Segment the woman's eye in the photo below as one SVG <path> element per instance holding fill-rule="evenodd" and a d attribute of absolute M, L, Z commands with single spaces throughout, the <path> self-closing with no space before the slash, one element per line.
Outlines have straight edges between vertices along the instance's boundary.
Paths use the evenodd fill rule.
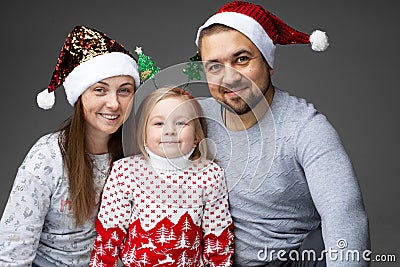
<path fill-rule="evenodd" d="M 131 92 L 130 89 L 126 88 L 122 88 L 118 91 L 122 94 L 129 94 Z"/>
<path fill-rule="evenodd" d="M 156 122 L 152 125 L 159 126 L 161 126 L 165 123 L 161 122 Z"/>
<path fill-rule="evenodd" d="M 104 93 L 105 91 L 105 89 L 103 88 L 96 88 L 93 90 L 97 93 Z"/>

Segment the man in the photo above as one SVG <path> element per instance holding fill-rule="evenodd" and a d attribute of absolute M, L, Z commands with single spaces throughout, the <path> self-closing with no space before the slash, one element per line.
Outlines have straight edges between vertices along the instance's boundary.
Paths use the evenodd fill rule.
<path fill-rule="evenodd" d="M 351 163 L 335 130 L 323 115 L 310 104 L 273 86 L 271 80 L 273 69 L 275 44 L 311 43 L 314 50 L 321 51 L 328 47 L 327 39 L 323 32 L 318 31 L 310 36 L 292 29 L 278 18 L 260 6 L 244 2 L 232 2 L 224 6 L 199 28 L 196 41 L 203 64 L 212 98 L 200 101 L 207 120 L 208 136 L 215 144 L 216 158 L 225 169 L 229 192 L 230 206 L 235 228 L 235 266 L 326 266 L 343 266 L 368 266 L 363 257 L 368 254 L 369 240 L 368 219 L 365 211 L 359 186 Z"/>

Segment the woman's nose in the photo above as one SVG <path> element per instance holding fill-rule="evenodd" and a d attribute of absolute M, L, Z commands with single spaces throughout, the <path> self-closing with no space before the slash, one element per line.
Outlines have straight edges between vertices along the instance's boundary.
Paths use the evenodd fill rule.
<path fill-rule="evenodd" d="M 118 108 L 120 104 L 118 100 L 118 96 L 116 94 L 110 93 L 107 97 L 107 99 L 106 106 L 112 109 L 116 109 Z"/>

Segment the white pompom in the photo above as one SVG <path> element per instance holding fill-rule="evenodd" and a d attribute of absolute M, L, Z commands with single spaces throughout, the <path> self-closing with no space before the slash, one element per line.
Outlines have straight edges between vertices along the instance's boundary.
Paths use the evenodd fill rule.
<path fill-rule="evenodd" d="M 54 92 L 49 93 L 47 88 L 41 92 L 37 94 L 37 103 L 40 108 L 45 109 L 51 109 L 53 106 L 55 102 L 55 97 Z"/>
<path fill-rule="evenodd" d="M 315 30 L 310 36 L 310 42 L 314 51 L 324 51 L 328 48 L 329 44 L 328 42 L 328 38 L 325 32 L 319 30 Z"/>

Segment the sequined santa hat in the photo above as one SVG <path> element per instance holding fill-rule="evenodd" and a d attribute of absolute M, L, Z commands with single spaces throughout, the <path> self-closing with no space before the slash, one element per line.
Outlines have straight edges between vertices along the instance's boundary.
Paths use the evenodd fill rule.
<path fill-rule="evenodd" d="M 273 68 L 274 62 L 274 55 L 276 44 L 282 45 L 291 44 L 311 44 L 313 51 L 324 51 L 329 46 L 326 33 L 319 30 L 314 31 L 311 35 L 293 29 L 273 14 L 262 7 L 248 2 L 238 1 L 234 1 L 223 6 L 198 29 L 196 40 L 196 45 L 198 45 L 199 37 L 202 30 L 214 24 L 221 24 L 237 30 L 248 37 L 260 51 L 271 68 Z"/>
<path fill-rule="evenodd" d="M 134 79 L 136 88 L 140 85 L 140 81 L 137 63 L 129 52 L 120 44 L 97 30 L 82 26 L 76 26 L 68 36 L 62 48 L 54 71 L 48 87 L 37 95 L 37 100 L 38 106 L 44 109 L 49 109 L 53 107 L 55 100 L 54 91 L 62 85 L 64 86 L 68 102 L 73 106 L 76 102 L 81 94 L 89 87 L 97 82 L 107 78 L 119 75 L 129 75 Z"/>

